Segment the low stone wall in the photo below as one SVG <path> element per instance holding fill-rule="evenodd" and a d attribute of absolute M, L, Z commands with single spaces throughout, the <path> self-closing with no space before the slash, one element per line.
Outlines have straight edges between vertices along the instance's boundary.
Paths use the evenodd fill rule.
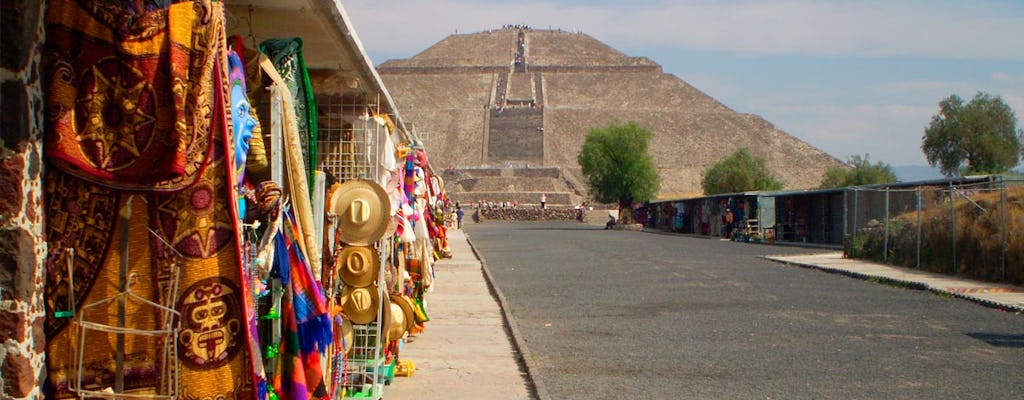
<path fill-rule="evenodd" d="M 561 177 L 561 168 L 557 167 L 544 167 L 540 168 L 518 168 L 513 171 L 513 175 L 516 177 L 542 177 L 557 178 Z"/>
<path fill-rule="evenodd" d="M 471 219 L 476 222 L 497 221 L 578 221 L 580 213 L 579 210 L 571 208 L 550 208 L 546 209 L 532 208 L 485 208 L 474 210 L 470 213 Z"/>

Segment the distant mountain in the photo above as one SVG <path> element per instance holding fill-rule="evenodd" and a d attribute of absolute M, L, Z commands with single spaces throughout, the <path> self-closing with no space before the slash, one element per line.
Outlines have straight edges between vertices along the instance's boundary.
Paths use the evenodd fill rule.
<path fill-rule="evenodd" d="M 892 168 L 899 181 L 904 182 L 910 182 L 937 179 L 945 178 L 938 168 L 925 165 L 903 165 L 901 166 L 893 166 Z"/>

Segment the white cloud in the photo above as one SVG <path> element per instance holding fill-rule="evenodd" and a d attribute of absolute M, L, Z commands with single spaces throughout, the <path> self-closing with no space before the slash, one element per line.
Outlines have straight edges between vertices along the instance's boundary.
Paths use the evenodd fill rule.
<path fill-rule="evenodd" d="M 1024 129 L 1024 96 L 1008 95 L 1003 97 L 1004 101 L 1013 109 L 1017 117 L 1018 123 L 1018 128 Z"/>
<path fill-rule="evenodd" d="M 1024 83 L 1024 71 L 1020 72 L 1011 72 L 999 71 L 992 74 L 992 79 L 998 82 L 1007 83 Z"/>

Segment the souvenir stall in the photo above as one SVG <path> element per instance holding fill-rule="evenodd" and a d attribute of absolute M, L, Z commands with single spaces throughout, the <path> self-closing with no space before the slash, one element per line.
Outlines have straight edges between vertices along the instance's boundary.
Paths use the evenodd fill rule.
<path fill-rule="evenodd" d="M 448 253 L 442 215 L 445 198 L 441 179 L 433 176 L 425 148 L 405 127 L 338 3 L 319 0 L 283 0 L 259 7 L 243 1 L 195 0 L 134 5 L 104 0 L 48 0 L 42 68 L 47 121 L 45 133 L 47 243 L 46 278 L 47 397 L 326 399 L 383 397 L 384 386 L 397 375 L 412 375 L 415 364 L 399 358 L 404 336 L 422 332 L 428 319 L 425 294 L 434 286 L 433 262 Z"/>

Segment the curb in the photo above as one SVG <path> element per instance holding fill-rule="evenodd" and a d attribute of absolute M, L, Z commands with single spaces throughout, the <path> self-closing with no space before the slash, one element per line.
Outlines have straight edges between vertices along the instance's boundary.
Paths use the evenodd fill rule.
<path fill-rule="evenodd" d="M 1024 307 L 1001 303 L 993 300 L 976 297 L 931 286 L 926 283 L 861 273 L 838 268 L 833 268 L 815 264 L 801 262 L 787 261 L 772 258 L 772 256 L 760 256 L 760 258 L 789 266 L 794 266 L 847 276 L 853 278 L 902 288 L 927 291 L 933 294 L 965 300 L 990 308 L 1018 314 L 1024 314 Z"/>
<path fill-rule="evenodd" d="M 534 379 L 534 371 L 538 369 L 534 362 L 530 359 L 526 344 L 515 321 L 512 317 L 510 309 L 501 290 L 494 282 L 494 280 L 485 260 L 474 245 L 468 234 L 463 231 L 473 253 L 480 263 L 486 281 L 492 295 L 497 301 L 501 309 L 507 333 L 512 339 L 512 343 L 518 355 L 517 360 L 526 372 L 526 379 L 534 399 L 539 400 L 551 399 L 545 387 L 540 381 Z"/>

